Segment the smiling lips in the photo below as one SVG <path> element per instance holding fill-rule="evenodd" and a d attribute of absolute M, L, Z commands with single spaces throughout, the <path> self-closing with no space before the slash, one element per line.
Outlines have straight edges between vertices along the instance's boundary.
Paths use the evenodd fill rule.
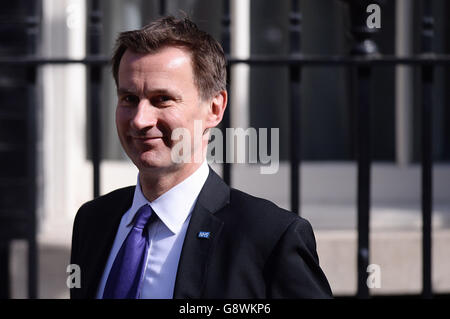
<path fill-rule="evenodd" d="M 134 139 L 141 140 L 150 140 L 155 139 L 162 138 L 162 136 L 152 137 L 148 137 L 144 136 L 142 137 L 130 136 Z"/>
<path fill-rule="evenodd" d="M 138 134 L 140 135 L 132 134 L 128 134 L 128 136 L 134 140 L 145 141 L 149 140 L 162 139 L 163 137 L 163 135 L 153 135 L 153 134 L 149 136 L 145 135 Z"/>
<path fill-rule="evenodd" d="M 158 141 L 163 139 L 163 137 L 161 136 L 153 136 L 149 137 L 145 136 L 129 136 L 133 139 L 132 140 L 139 144 L 144 145 L 151 146 L 158 142 Z"/>

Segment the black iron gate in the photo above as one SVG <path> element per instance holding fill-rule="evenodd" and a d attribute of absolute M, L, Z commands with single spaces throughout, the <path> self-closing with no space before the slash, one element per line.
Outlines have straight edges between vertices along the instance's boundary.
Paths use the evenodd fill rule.
<path fill-rule="evenodd" d="M 230 0 L 223 0 L 222 43 L 230 66 L 242 63 L 250 65 L 281 65 L 289 68 L 290 92 L 290 192 L 291 210 L 300 214 L 299 183 L 301 161 L 300 128 L 300 94 L 302 66 L 342 65 L 351 68 L 354 81 L 353 90 L 356 125 L 358 176 L 357 182 L 358 250 L 358 284 L 357 297 L 366 298 L 370 296 L 366 281 L 369 262 L 369 236 L 371 168 L 370 139 L 370 121 L 372 68 L 381 65 L 412 65 L 422 70 L 422 157 L 422 212 L 423 228 L 422 232 L 423 272 L 421 297 L 428 298 L 433 296 L 431 268 L 432 164 L 432 141 L 431 126 L 433 71 L 437 65 L 450 65 L 450 56 L 432 54 L 433 20 L 431 12 L 432 0 L 422 0 L 423 11 L 422 20 L 422 54 L 404 58 L 380 54 L 371 38 L 375 30 L 366 25 L 367 5 L 375 3 L 382 5 L 384 1 L 354 0 L 342 0 L 348 4 L 351 15 L 351 32 L 354 38 L 354 45 L 349 56 L 306 56 L 301 53 L 301 16 L 299 0 L 290 0 L 291 10 L 288 18 L 290 23 L 290 54 L 286 56 L 253 56 L 248 59 L 237 59 L 230 56 Z M 88 67 L 89 81 L 88 106 L 91 113 L 90 132 L 92 158 L 94 170 L 93 180 L 94 198 L 100 195 L 100 105 L 101 70 L 110 62 L 100 51 L 102 16 L 99 0 L 90 0 L 88 12 L 88 57 L 80 60 L 66 59 L 43 59 L 36 55 L 36 29 L 39 23 L 40 0 L 17 2 L 30 9 L 24 16 L 23 30 L 26 30 L 26 50 L 18 57 L 11 51 L 1 52 L 0 65 L 0 78 L 12 81 L 13 75 L 21 74 L 16 70 L 24 71 L 22 79 L 27 92 L 27 100 L 13 109 L 8 109 L 8 90 L 1 86 L 0 129 L 1 174 L 0 179 L 1 195 L 0 210 L 1 226 L 0 261 L 0 287 L 8 287 L 3 284 L 8 282 L 7 270 L 8 240 L 17 237 L 27 238 L 30 244 L 29 263 L 29 297 L 36 297 L 36 262 L 35 225 L 36 145 L 35 137 L 37 116 L 35 76 L 37 67 L 44 64 L 62 64 L 81 63 Z M 17 120 L 26 123 L 27 134 L 17 141 L 19 135 L 11 134 L 11 122 Z M 11 24 L 6 14 L 0 17 L 0 29 L 2 37 Z M 223 177 L 227 183 L 231 182 L 231 164 L 224 163 Z M 15 160 L 18 155 L 10 152 L 23 152 L 25 149 L 27 161 L 20 166 Z M 230 127 L 230 113 L 234 108 L 230 104 L 223 120 L 223 128 Z M 166 1 L 159 0 L 160 15 L 165 15 Z M 27 167 L 27 174 L 23 176 L 24 170 L 14 169 Z M 7 296 L 7 289 L 2 289 L 2 296 Z M 20 202 L 27 206 L 20 211 Z M 27 195 L 27 202 L 20 199 Z"/>
<path fill-rule="evenodd" d="M 0 298 L 5 298 L 9 296 L 10 285 L 9 278 L 9 256 L 11 239 L 25 239 L 28 244 L 28 293 L 30 298 L 37 298 L 37 258 L 36 235 L 36 206 L 37 180 L 37 121 L 39 112 L 38 93 L 36 87 L 36 74 L 38 63 L 27 64 L 1 63 L 0 68 L 0 217 Z M 39 1 L 22 1 L 3 3 L 0 15 L 0 57 L 13 56 L 32 57 L 36 56 L 40 23 L 41 5 Z"/>

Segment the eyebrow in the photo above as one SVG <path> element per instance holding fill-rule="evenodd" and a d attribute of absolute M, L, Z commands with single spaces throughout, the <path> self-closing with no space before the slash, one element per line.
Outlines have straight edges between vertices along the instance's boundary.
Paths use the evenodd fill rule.
<path fill-rule="evenodd" d="M 126 88 L 118 88 L 117 91 L 117 95 L 121 95 L 130 94 L 136 95 L 138 94 L 134 91 Z"/>
<path fill-rule="evenodd" d="M 172 91 L 162 88 L 161 89 L 157 89 L 149 90 L 145 93 L 151 95 L 159 94 L 164 95 L 168 95 L 172 96 L 176 99 L 181 99 L 181 96 L 178 94 Z M 117 91 L 117 95 L 124 95 L 129 94 L 136 95 L 137 97 L 138 93 L 137 92 L 131 89 L 125 88 L 118 88 Z"/>

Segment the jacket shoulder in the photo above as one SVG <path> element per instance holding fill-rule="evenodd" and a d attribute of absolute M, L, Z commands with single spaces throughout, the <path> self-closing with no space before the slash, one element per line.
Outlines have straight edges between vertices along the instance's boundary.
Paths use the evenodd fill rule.
<path fill-rule="evenodd" d="M 85 203 L 80 207 L 74 219 L 72 235 L 71 259 L 71 264 L 77 264 L 82 268 L 84 274 L 81 278 L 81 289 L 71 289 L 71 298 L 90 298 L 88 290 L 89 280 L 96 277 L 92 277 L 96 270 L 95 266 L 96 260 L 103 258 L 109 251 L 102 249 L 104 243 L 109 241 L 108 236 L 112 236 L 111 241 L 112 243 L 115 229 L 120 221 L 121 216 L 131 204 L 135 187 L 131 186 L 115 190 Z"/>
<path fill-rule="evenodd" d="M 263 198 L 257 197 L 236 189 L 231 189 L 230 196 L 230 206 L 243 217 L 247 216 L 253 220 L 254 218 L 263 219 L 266 221 L 278 221 L 282 223 L 291 223 L 295 220 L 300 218 L 299 216 L 292 212 L 280 207 L 271 201 Z"/>
<path fill-rule="evenodd" d="M 230 201 L 224 210 L 218 213 L 224 224 L 222 232 L 225 240 L 233 243 L 241 248 L 247 246 L 247 252 L 254 252 L 252 256 L 253 260 L 259 261 L 261 265 L 265 264 L 274 255 L 274 251 L 279 250 L 280 245 L 288 247 L 303 247 L 315 261 L 317 257 L 314 233 L 310 223 L 305 219 L 294 213 L 280 207 L 268 200 L 250 195 L 244 192 L 235 189 L 231 189 L 230 194 Z"/>
<path fill-rule="evenodd" d="M 122 206 L 127 203 L 131 203 L 134 192 L 135 186 L 130 186 L 118 189 L 104 195 L 98 197 L 83 204 L 79 209 L 76 215 L 75 219 L 83 218 L 87 213 L 91 218 L 93 215 L 97 216 L 102 215 L 108 212 L 108 208 L 117 208 L 118 206 Z"/>
<path fill-rule="evenodd" d="M 257 233 L 258 238 L 268 236 L 275 240 L 280 237 L 290 226 L 294 224 L 301 229 L 311 229 L 310 223 L 305 219 L 292 212 L 278 206 L 269 200 L 257 197 L 236 189 L 231 189 L 230 196 L 230 200 L 225 218 L 238 229 L 252 233 Z"/>

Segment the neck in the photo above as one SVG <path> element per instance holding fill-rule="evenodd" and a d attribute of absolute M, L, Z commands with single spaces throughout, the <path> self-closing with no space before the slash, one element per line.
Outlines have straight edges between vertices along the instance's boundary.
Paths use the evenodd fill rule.
<path fill-rule="evenodd" d="M 169 190 L 175 186 L 183 181 L 190 176 L 202 165 L 203 161 L 200 163 L 191 163 L 175 170 L 169 171 L 165 170 L 161 172 L 148 172 L 140 171 L 139 175 L 139 179 L 141 186 L 142 191 L 147 200 L 152 201 L 156 199 Z"/>

